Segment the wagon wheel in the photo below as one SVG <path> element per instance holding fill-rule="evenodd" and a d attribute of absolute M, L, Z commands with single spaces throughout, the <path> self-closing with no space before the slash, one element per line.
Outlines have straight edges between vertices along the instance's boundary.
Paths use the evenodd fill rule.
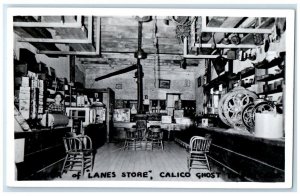
<path fill-rule="evenodd" d="M 251 131 L 252 133 L 252 129 L 254 128 L 253 118 L 254 118 L 253 114 L 254 104 L 252 103 L 250 104 L 248 104 L 244 109 L 242 113 L 242 119 L 244 124 L 250 133 Z"/>
<path fill-rule="evenodd" d="M 218 106 L 218 111 L 219 117 L 226 125 L 230 126 L 230 125 L 225 116 L 223 110 L 223 108 L 225 100 L 229 94 L 230 93 L 226 94 L 220 99 Z"/>
<path fill-rule="evenodd" d="M 234 127 L 244 127 L 244 125 L 242 121 L 242 113 L 245 107 L 253 102 L 257 97 L 257 95 L 245 89 L 240 88 L 240 89 L 229 94 L 225 101 L 224 102 L 224 114 L 227 120 L 233 128 Z"/>
<path fill-rule="evenodd" d="M 253 110 L 252 109 L 252 114 L 253 118 L 252 119 L 254 125 L 255 123 L 255 113 L 262 113 L 266 111 L 274 111 L 275 107 L 273 103 L 266 101 L 262 101 L 264 102 L 261 102 L 256 105 L 255 106 Z"/>

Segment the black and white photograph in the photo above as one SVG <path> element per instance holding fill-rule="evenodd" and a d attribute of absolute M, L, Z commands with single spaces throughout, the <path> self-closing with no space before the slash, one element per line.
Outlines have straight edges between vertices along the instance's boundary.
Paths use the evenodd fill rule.
<path fill-rule="evenodd" d="M 12 8 L 7 15 L 9 37 L 8 60 L 11 64 L 11 93 L 13 97 L 10 112 L 14 111 L 11 120 L 12 128 L 7 135 L 10 143 L 6 148 L 10 153 L 9 182 L 11 186 L 82 186 L 114 186 L 114 182 L 118 182 L 118 186 L 141 187 L 254 188 L 290 188 L 292 183 L 293 117 L 294 48 L 290 43 L 294 41 L 294 12 L 290 10 L 232 10 L 222 9 L 218 10 L 198 9 L 185 10 L 127 9 L 58 9 L 54 12 L 51 8 L 37 9 Z"/>

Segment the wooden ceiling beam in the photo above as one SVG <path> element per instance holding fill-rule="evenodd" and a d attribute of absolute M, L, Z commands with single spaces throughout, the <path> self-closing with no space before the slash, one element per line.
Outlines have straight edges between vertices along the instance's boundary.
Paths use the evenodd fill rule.
<path fill-rule="evenodd" d="M 100 53 L 100 31 L 101 21 L 100 23 L 101 18 L 99 17 L 97 17 L 97 25 L 96 38 L 96 51 L 91 52 L 85 51 L 43 51 L 37 51 L 38 54 L 42 54 L 57 55 L 75 55 L 79 56 L 81 55 L 88 56 L 92 56 L 99 55 Z"/>
<path fill-rule="evenodd" d="M 82 24 L 82 21 L 81 16 L 77 16 L 77 22 L 75 23 L 70 23 L 52 22 L 13 22 L 13 26 L 16 27 L 36 27 L 53 28 L 81 28 Z"/>
<path fill-rule="evenodd" d="M 101 52 L 101 58 L 80 58 L 80 60 L 85 61 L 95 61 L 102 60 L 107 58 L 112 59 L 135 59 L 133 53 L 126 54 L 118 53 L 105 53 Z M 158 56 L 160 60 L 181 60 L 182 58 L 182 54 L 159 54 Z M 157 55 L 155 54 L 148 54 L 147 57 L 147 59 L 151 59 L 152 60 L 157 58 Z"/>
<path fill-rule="evenodd" d="M 44 38 L 21 38 L 16 41 L 21 42 L 29 42 L 34 43 L 32 42 L 41 43 L 60 43 L 60 44 L 64 43 L 66 44 L 71 43 L 86 44 L 91 43 L 91 39 L 87 38 L 89 39 L 60 39 Z"/>
<path fill-rule="evenodd" d="M 234 27 L 244 18 L 242 17 L 234 17 L 232 18 L 227 18 L 224 22 L 220 27 L 225 27 L 223 28 L 229 27 L 233 28 Z M 218 43 L 224 38 L 224 33 L 216 33 L 214 39 L 215 37 L 215 42 Z M 213 38 L 212 38 L 207 42 L 209 43 L 213 43 Z"/>
<path fill-rule="evenodd" d="M 254 32 L 251 33 L 248 33 L 246 36 L 241 39 L 241 43 L 245 43 L 246 41 L 246 40 L 250 39 L 253 34 L 254 33 L 261 33 L 265 30 L 269 30 L 271 32 L 273 31 L 270 27 L 275 20 L 274 18 L 269 18 L 266 20 L 257 27 L 254 29 L 248 29 Z M 185 37 L 184 46 L 184 53 L 183 57 L 186 58 L 202 58 L 206 56 L 204 55 L 188 55 L 187 52 L 187 41 Z M 248 49 L 248 46 L 251 46 L 251 44 L 245 44 L 235 45 L 231 45 L 233 47 L 224 47 L 229 45 L 223 45 L 225 44 L 219 45 L 217 43 L 217 47 L 230 48 L 235 48 L 239 47 L 242 49 Z M 202 26 L 203 24 L 205 28 L 206 26 L 206 17 L 202 17 Z M 209 55 L 208 58 L 215 58 L 219 56 L 220 55 Z M 257 46 L 253 44 L 252 43 L 252 47 L 249 48 L 254 48 Z M 214 54 L 215 50 L 210 54 Z M 209 45 L 207 45 L 207 48 L 209 48 Z M 201 46 L 202 48 L 202 45 Z"/>
<path fill-rule="evenodd" d="M 219 48 L 225 48 L 229 49 L 231 48 L 235 49 L 248 48 L 256 48 L 256 45 L 250 44 L 241 44 L 237 45 L 231 44 L 225 45 L 227 44 L 216 44 L 216 46 L 214 47 Z M 213 48 L 213 44 L 195 44 L 195 47 L 208 48 Z"/>
<path fill-rule="evenodd" d="M 251 28 L 228 28 L 212 27 L 208 27 L 206 24 L 206 17 L 202 17 L 202 27 L 201 31 L 204 32 L 213 32 L 218 33 L 216 32 L 223 33 L 257 33 L 266 34 L 270 34 L 274 31 L 271 29 L 263 29 L 262 24 L 261 26 L 260 24 L 261 28 L 249 29 Z"/>
<path fill-rule="evenodd" d="M 263 22 L 256 28 L 257 30 L 262 28 L 266 28 L 273 24 L 275 22 L 275 18 L 269 18 L 267 19 Z M 241 39 L 241 43 L 249 43 L 248 39 L 249 41 L 249 39 L 254 40 L 250 38 L 254 37 L 253 36 L 253 34 L 248 34 Z"/>
<path fill-rule="evenodd" d="M 214 59 L 220 56 L 220 55 L 183 55 L 184 58 L 193 59 Z M 227 58 L 227 55 L 222 55 L 224 58 Z"/>
<path fill-rule="evenodd" d="M 93 32 L 93 23 L 92 16 L 89 16 L 88 19 L 88 35 L 87 39 L 65 39 L 41 38 L 24 38 L 22 37 L 16 41 L 21 42 L 29 42 L 46 43 L 73 43 L 84 44 L 88 44 L 92 43 L 92 39 L 93 35 L 92 30 Z M 81 26 L 80 27 L 81 29 Z"/>
<path fill-rule="evenodd" d="M 248 33 L 246 34 L 250 33 L 265 34 L 270 34 L 274 31 L 271 29 L 252 29 L 236 28 L 219 28 L 211 27 L 207 27 L 203 29 L 202 28 L 202 32 L 212 32 L 219 33 L 217 32 L 222 33 Z"/>

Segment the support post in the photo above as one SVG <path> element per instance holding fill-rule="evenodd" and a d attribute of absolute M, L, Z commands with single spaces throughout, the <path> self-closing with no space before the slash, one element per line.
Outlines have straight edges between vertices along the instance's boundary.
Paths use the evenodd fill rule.
<path fill-rule="evenodd" d="M 138 103 L 137 106 L 137 110 L 138 114 L 143 114 L 144 110 L 143 112 L 143 74 L 142 65 L 140 65 L 140 59 L 136 59 L 138 60 L 137 67 L 137 90 L 138 88 L 137 99 Z"/>
<path fill-rule="evenodd" d="M 69 72 L 70 76 L 69 74 L 70 78 L 70 82 L 75 83 L 75 56 L 74 55 L 70 55 L 69 59 L 70 57 L 70 74 Z"/>

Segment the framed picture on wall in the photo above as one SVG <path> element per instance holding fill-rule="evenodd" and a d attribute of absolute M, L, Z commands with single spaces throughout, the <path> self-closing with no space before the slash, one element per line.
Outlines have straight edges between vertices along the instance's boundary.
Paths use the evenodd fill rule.
<path fill-rule="evenodd" d="M 122 89 L 122 84 L 116 84 L 116 89 Z"/>
<path fill-rule="evenodd" d="M 159 79 L 159 88 L 161 88 L 170 89 L 170 80 Z"/>
<path fill-rule="evenodd" d="M 199 76 L 197 80 L 198 84 L 198 87 L 202 86 L 201 85 L 201 76 Z"/>

